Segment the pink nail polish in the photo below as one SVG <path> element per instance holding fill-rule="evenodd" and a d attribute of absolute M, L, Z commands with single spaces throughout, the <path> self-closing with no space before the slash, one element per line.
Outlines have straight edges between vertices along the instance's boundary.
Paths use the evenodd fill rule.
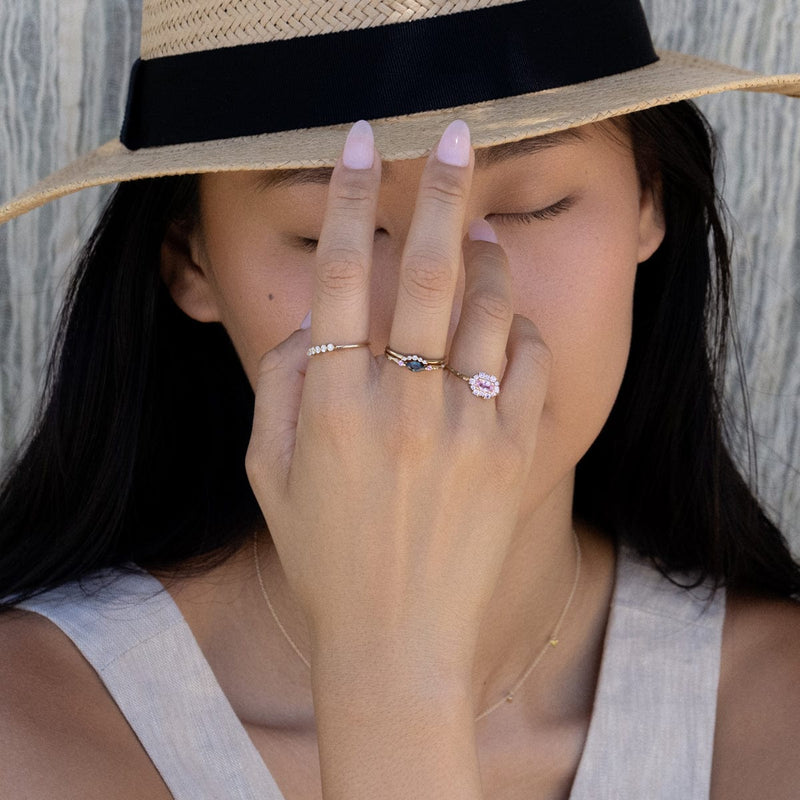
<path fill-rule="evenodd" d="M 470 133 L 467 124 L 461 120 L 456 120 L 447 127 L 441 138 L 437 147 L 436 155 L 439 161 L 452 166 L 464 167 L 468 165 L 470 160 Z"/>
<path fill-rule="evenodd" d="M 306 315 L 300 325 L 300 329 L 304 330 L 310 328 L 311 324 L 311 311 Z"/>
<path fill-rule="evenodd" d="M 484 241 L 497 244 L 498 240 L 496 235 L 490 224 L 484 219 L 478 219 L 471 221 L 468 227 L 468 239 L 475 241 Z"/>
<path fill-rule="evenodd" d="M 374 136 L 370 124 L 364 120 L 360 120 L 353 125 L 348 134 L 342 156 L 343 165 L 351 169 L 368 169 L 372 167 L 374 159 Z"/>

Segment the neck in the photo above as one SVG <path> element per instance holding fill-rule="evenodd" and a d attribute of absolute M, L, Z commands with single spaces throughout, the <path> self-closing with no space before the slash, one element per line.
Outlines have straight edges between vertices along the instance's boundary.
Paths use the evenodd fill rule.
<path fill-rule="evenodd" d="M 563 493 L 571 502 L 571 485 L 557 491 L 520 523 L 480 629 L 473 670 L 474 704 L 477 716 L 501 702 L 489 718 L 514 712 L 530 718 L 559 711 L 589 715 L 612 583 L 613 553 L 610 544 L 586 526 L 574 525 Z M 303 615 L 290 590 L 274 548 L 264 536 L 257 544 L 263 582 L 274 610 L 288 637 L 283 634 L 271 615 L 259 586 L 251 543 L 210 574 L 167 583 L 227 696 L 242 719 L 255 724 L 275 724 L 275 720 L 313 721 L 310 674 L 301 657 L 308 658 L 310 647 Z M 545 648 L 544 653 L 508 705 L 501 703 Z M 557 646 L 547 646 L 574 586 L 574 596 L 560 627 Z M 573 526 L 579 540 L 582 554 L 581 579 L 575 584 L 577 559 Z"/>
<path fill-rule="evenodd" d="M 589 715 L 613 580 L 613 549 L 609 542 L 588 526 L 574 522 L 571 513 L 572 479 L 557 488 L 537 509 L 521 521 L 482 623 L 476 653 L 473 680 L 476 714 L 503 700 L 532 664 L 536 663 L 504 712 L 502 705 L 496 713 L 502 715 L 515 709 L 526 717 L 557 716 L 569 706 L 574 711 Z M 556 646 L 549 645 L 559 621 Z M 580 562 L 580 575 L 576 584 L 576 571 Z"/>

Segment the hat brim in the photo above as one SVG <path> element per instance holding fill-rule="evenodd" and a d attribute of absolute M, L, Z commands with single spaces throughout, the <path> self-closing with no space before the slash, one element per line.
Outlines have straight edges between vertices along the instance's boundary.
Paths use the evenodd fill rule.
<path fill-rule="evenodd" d="M 659 50 L 657 62 L 635 70 L 565 87 L 457 107 L 371 121 L 375 132 L 376 145 L 384 160 L 402 160 L 425 156 L 447 122 L 460 117 L 469 124 L 474 148 L 486 147 L 555 132 L 670 103 L 731 90 L 771 92 L 800 97 L 800 74 L 767 76 L 675 52 Z M 115 139 L 66 166 L 0 207 L 0 224 L 57 198 L 93 186 L 151 177 L 206 172 L 304 168 L 335 165 L 350 123 L 321 128 L 310 128 L 238 138 L 129 150 Z"/>

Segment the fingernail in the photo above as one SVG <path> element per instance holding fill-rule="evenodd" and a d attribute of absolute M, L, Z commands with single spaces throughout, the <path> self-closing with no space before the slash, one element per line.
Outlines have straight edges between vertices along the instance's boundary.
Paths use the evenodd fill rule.
<path fill-rule="evenodd" d="M 306 315 L 300 325 L 301 330 L 309 329 L 311 325 L 311 311 Z"/>
<path fill-rule="evenodd" d="M 468 227 L 468 237 L 470 240 L 484 241 L 498 244 L 498 239 L 492 227 L 486 220 L 481 218 L 473 220 Z"/>
<path fill-rule="evenodd" d="M 456 120 L 449 125 L 443 134 L 439 142 L 436 153 L 438 160 L 452 166 L 464 167 L 468 165 L 470 160 L 470 133 L 467 124 L 461 120 Z"/>
<path fill-rule="evenodd" d="M 364 120 L 360 120 L 353 125 L 348 134 L 342 156 L 343 165 L 352 169 L 368 169 L 373 166 L 374 156 L 374 136 L 370 124 Z"/>

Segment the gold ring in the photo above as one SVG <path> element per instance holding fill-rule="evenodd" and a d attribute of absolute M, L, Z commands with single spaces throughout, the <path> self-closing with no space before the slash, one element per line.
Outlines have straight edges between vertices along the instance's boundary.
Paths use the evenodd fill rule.
<path fill-rule="evenodd" d="M 361 342 L 363 343 L 345 344 L 339 345 L 331 343 L 313 346 L 307 349 L 307 356 L 311 357 L 312 356 L 337 350 L 344 350 L 360 348 L 369 346 L 369 342 Z"/>
<path fill-rule="evenodd" d="M 384 352 L 387 359 L 414 372 L 436 370 L 446 368 L 446 357 L 443 357 L 435 359 L 425 358 L 415 354 L 406 354 L 400 353 L 394 350 L 387 345 Z"/>

